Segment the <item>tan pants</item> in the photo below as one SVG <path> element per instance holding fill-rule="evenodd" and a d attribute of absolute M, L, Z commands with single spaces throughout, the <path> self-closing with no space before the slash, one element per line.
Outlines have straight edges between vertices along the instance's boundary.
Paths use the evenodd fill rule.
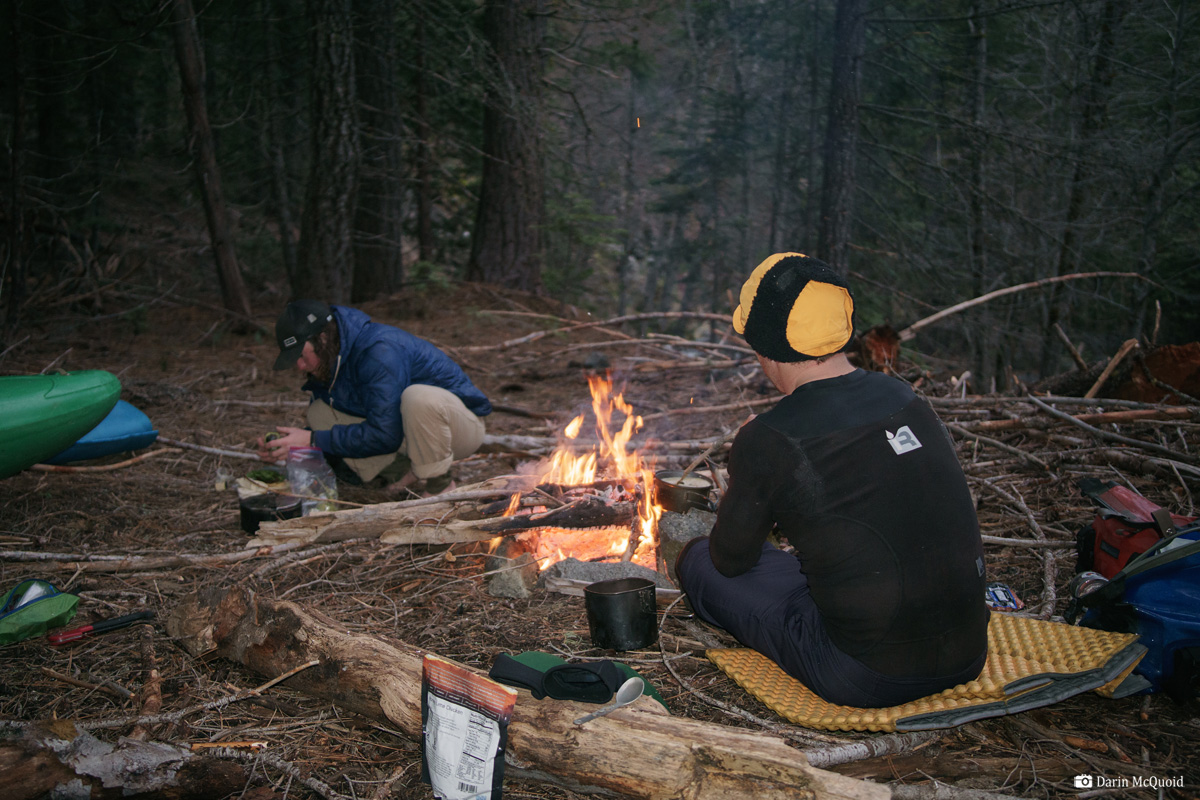
<path fill-rule="evenodd" d="M 442 388 L 413 383 L 402 393 L 401 400 L 404 440 L 399 451 L 365 458 L 345 458 L 344 462 L 365 482 L 370 481 L 395 460 L 397 452 L 406 455 L 412 461 L 412 472 L 421 480 L 446 474 L 454 460 L 464 458 L 477 450 L 482 443 L 485 431 L 484 421 L 470 411 L 456 395 Z M 308 406 L 307 419 L 312 430 L 328 430 L 335 426 L 362 423 L 363 418 L 344 413 L 332 408 L 323 401 L 317 400 Z"/>

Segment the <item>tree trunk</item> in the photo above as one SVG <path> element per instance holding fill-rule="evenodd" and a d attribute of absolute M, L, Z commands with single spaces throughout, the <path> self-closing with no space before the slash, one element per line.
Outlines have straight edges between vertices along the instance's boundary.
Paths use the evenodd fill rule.
<path fill-rule="evenodd" d="M 867 0 L 838 0 L 836 12 L 830 100 L 825 149 L 818 255 L 843 276 L 848 272 L 848 252 L 852 226 L 856 175 L 856 159 L 860 70 L 865 47 L 866 15 Z"/>
<path fill-rule="evenodd" d="M 1082 117 L 1078 134 L 1069 151 L 1068 157 L 1074 162 L 1058 256 L 1052 275 L 1063 275 L 1075 272 L 1078 268 L 1078 229 L 1083 212 L 1089 160 L 1096 134 L 1100 131 L 1107 113 L 1107 100 L 1114 74 L 1111 59 L 1114 48 L 1115 30 L 1124 10 L 1118 12 L 1115 2 L 1110 0 L 1104 4 L 1098 39 L 1095 45 L 1085 40 L 1084 44 L 1095 53 L 1087 86 L 1084 90 Z M 1055 373 L 1055 357 L 1059 352 L 1059 337 L 1052 334 L 1065 315 L 1067 290 L 1064 284 L 1056 284 L 1050 289 L 1039 367 L 1039 377 L 1045 378 Z"/>
<path fill-rule="evenodd" d="M 733 45 L 732 54 L 734 90 L 733 105 L 734 120 L 733 129 L 739 138 L 740 161 L 739 166 L 740 192 L 738 212 L 737 250 L 733 263 L 739 266 L 731 270 L 728 259 L 718 258 L 714 264 L 714 288 L 710 311 L 726 310 L 729 289 L 736 292 L 742 281 L 736 279 L 736 285 L 729 287 L 731 271 L 739 279 L 751 266 L 749 236 L 752 214 L 751 198 L 753 169 L 751 155 L 752 137 L 748 135 L 747 111 L 752 101 L 748 95 L 743 65 L 744 51 L 739 25 L 733 24 L 729 33 Z M 715 329 L 711 332 L 715 341 L 716 334 Z"/>
<path fill-rule="evenodd" d="M 428 117 L 428 98 L 429 88 L 426 71 L 426 32 L 424 14 L 418 12 L 416 21 L 415 68 L 415 126 L 417 140 L 415 150 L 417 181 L 417 219 L 418 257 L 421 262 L 428 263 L 435 261 L 435 254 L 432 221 L 433 200 L 434 196 L 432 130 Z"/>
<path fill-rule="evenodd" d="M 208 119 L 204 86 L 205 72 L 194 10 L 190 0 L 171 0 L 171 20 L 189 130 L 189 146 L 195 167 L 217 268 L 224 307 L 245 320 L 251 317 L 250 301 L 237 261 L 228 214 L 224 199 L 212 132 Z"/>
<path fill-rule="evenodd" d="M 646 696 L 625 708 L 580 727 L 572 721 L 596 707 L 571 701 L 535 700 L 522 689 L 510 724 L 505 759 L 509 770 L 571 789 L 641 798 L 687 798 L 697 800 L 737 797 L 884 800 L 891 795 L 888 787 L 855 780 L 808 766 L 803 754 L 771 735 L 666 715 L 657 703 Z M 422 736 L 421 698 L 423 651 L 395 641 L 390 643 L 344 630 L 328 617 L 295 604 L 253 597 L 246 589 L 234 588 L 225 593 L 209 592 L 186 599 L 167 620 L 167 629 L 191 654 L 231 658 L 264 675 L 275 676 L 315 659 L 320 665 L 297 673 L 287 684 L 295 690 L 328 699 L 353 712 L 393 725 L 419 741 Z"/>
<path fill-rule="evenodd" d="M 398 9 L 397 0 L 358 0 L 358 7 L 355 69 L 362 113 L 361 139 L 362 155 L 356 221 L 356 235 L 352 300 L 359 302 L 390 294 L 402 281 L 401 137 L 400 110 L 395 78 L 397 54 L 396 16 Z"/>
<path fill-rule="evenodd" d="M 819 136 L 817 110 L 819 106 L 820 86 L 820 69 L 824 52 L 820 39 L 821 9 L 821 0 L 812 0 L 810 26 L 812 34 L 807 46 L 811 54 L 809 61 L 808 109 L 805 122 L 807 140 L 804 175 L 806 180 L 803 224 L 800 240 L 803 244 L 802 252 L 809 253 L 812 249 L 812 243 L 819 238 L 819 226 L 814 219 L 814 211 L 817 206 L 817 157 Z"/>
<path fill-rule="evenodd" d="M 277 221 L 282 259 L 289 287 L 296 285 L 298 270 L 298 256 L 284 144 L 278 121 L 279 110 L 283 104 L 277 85 L 277 67 L 280 58 L 279 35 L 271 0 L 264 0 L 260 5 L 264 18 L 267 61 L 263 68 L 264 76 L 262 92 L 263 106 L 261 113 L 260 141 L 262 156 L 270 174 L 271 206 Z"/>
<path fill-rule="evenodd" d="M 484 10 L 484 31 L 494 53 L 497 73 L 486 104 L 484 120 L 483 168 L 478 209 L 467 276 L 469 280 L 488 282 L 533 292 L 541 289 L 541 230 L 544 220 L 544 180 L 541 149 L 541 110 L 542 44 L 545 22 L 543 0 L 491 0 Z"/>
<path fill-rule="evenodd" d="M 1149 179 L 1141 181 L 1146 185 L 1138 257 L 1138 270 L 1145 275 L 1150 275 L 1155 269 L 1158 254 L 1160 229 L 1167 209 L 1167 183 L 1177 168 L 1177 164 L 1188 140 L 1197 137 L 1196 125 L 1181 121 L 1181 83 L 1191 83 L 1193 76 L 1182 56 L 1188 40 L 1188 23 L 1195 24 L 1195 16 L 1187 14 L 1186 5 L 1182 3 L 1170 9 L 1175 23 L 1170 36 L 1171 48 L 1167 53 L 1170 63 L 1170 71 L 1154 116 L 1163 127 L 1157 161 L 1148 167 Z M 1143 334 L 1153 289 L 1135 286 L 1137 312 L 1133 334 L 1138 337 Z M 1193 194 L 1195 183 L 1181 197 Z M 1190 100 L 1183 104 L 1190 109 Z"/>
<path fill-rule="evenodd" d="M 793 145 L 799 126 L 794 109 L 794 90 L 802 73 L 803 47 L 795 46 L 789 49 L 789 55 L 785 62 L 785 78 L 776 103 L 775 135 L 768 228 L 768 250 L 773 253 L 783 250 L 792 251 L 802 247 L 803 238 L 793 239 L 798 228 L 802 228 L 803 221 L 792 217 L 794 191 L 798 181 L 800 158 Z M 800 17 L 800 10 L 797 3 L 787 9 L 789 17 Z M 803 115 L 811 127 L 810 115 Z"/>
<path fill-rule="evenodd" d="M 311 129 L 309 174 L 301 226 L 299 273 L 293 294 L 342 304 L 349 299 L 354 269 L 353 239 L 359 155 L 353 52 L 353 30 L 350 0 L 307 0 L 310 29 L 311 67 Z"/>
<path fill-rule="evenodd" d="M 974 284 L 974 296 L 980 296 L 995 288 L 989 265 L 987 246 L 987 221 L 985 174 L 985 156 L 987 144 L 985 129 L 987 70 L 987 17 L 980 15 L 978 4 L 972 4 L 968 24 L 971 37 L 971 53 L 970 130 L 967 135 L 970 142 L 969 227 L 968 260 Z M 995 313 L 990 304 L 980 308 L 977 324 L 973 326 L 974 366 L 976 392 L 994 392 L 999 352 L 999 331 L 994 321 Z"/>
<path fill-rule="evenodd" d="M 628 313 L 630 282 L 632 275 L 631 267 L 638 261 L 636 254 L 641 205 L 638 201 L 638 192 L 636 178 L 636 146 L 638 130 L 637 91 L 637 78 L 632 64 L 629 68 L 627 99 L 626 136 L 623 172 L 622 222 L 625 228 L 625 238 L 624 251 L 617 267 L 617 314 L 622 315 Z M 634 48 L 638 47 L 636 39 L 633 44 Z M 636 56 L 632 59 L 636 64 Z"/>
<path fill-rule="evenodd" d="M 24 222 L 23 167 L 25 152 L 25 114 L 24 39 L 21 22 L 23 12 L 20 0 L 14 0 L 10 5 L 10 33 L 11 103 L 12 125 L 9 144 L 9 207 L 7 211 L 9 229 L 6 248 L 0 246 L 0 263 L 6 264 L 6 269 L 0 275 L 0 292 L 7 292 L 7 302 L 4 321 L 5 338 L 17 330 L 25 286 L 24 252 L 25 228 Z"/>

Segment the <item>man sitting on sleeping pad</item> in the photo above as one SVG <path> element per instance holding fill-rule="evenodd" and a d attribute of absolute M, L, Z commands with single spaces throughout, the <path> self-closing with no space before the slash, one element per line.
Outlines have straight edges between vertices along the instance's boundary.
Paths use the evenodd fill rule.
<path fill-rule="evenodd" d="M 729 479 L 711 535 L 690 541 L 675 562 L 680 585 L 696 613 L 765 655 L 828 702 L 857 707 L 889 707 L 927 696 L 978 677 L 986 658 L 988 617 L 982 545 L 974 506 L 949 436 L 933 410 L 899 379 L 853 367 L 843 352 L 853 333 L 853 298 L 845 281 L 824 262 L 797 253 L 781 253 L 760 263 L 743 287 L 733 323 L 754 350 L 766 375 L 785 396 L 776 406 L 745 424 L 733 442 L 728 465 Z M 767 537 L 774 527 L 795 549 L 794 556 L 767 544 Z"/>

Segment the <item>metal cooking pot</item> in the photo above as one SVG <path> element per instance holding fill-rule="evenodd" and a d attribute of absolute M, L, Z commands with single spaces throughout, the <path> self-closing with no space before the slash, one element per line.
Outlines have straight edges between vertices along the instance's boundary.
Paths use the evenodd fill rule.
<path fill-rule="evenodd" d="M 691 509 L 712 510 L 711 495 L 713 484 L 707 477 L 693 473 L 683 474 L 683 470 L 665 470 L 656 472 L 654 484 L 655 490 L 655 502 L 667 511 L 685 513 Z"/>
<path fill-rule="evenodd" d="M 297 518 L 302 515 L 301 499 L 295 496 L 265 493 L 240 498 L 240 521 L 243 531 L 252 535 L 256 533 L 261 522 Z"/>

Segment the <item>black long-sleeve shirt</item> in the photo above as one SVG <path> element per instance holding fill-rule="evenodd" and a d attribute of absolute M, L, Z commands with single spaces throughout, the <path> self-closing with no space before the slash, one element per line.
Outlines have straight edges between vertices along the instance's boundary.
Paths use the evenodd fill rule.
<path fill-rule="evenodd" d="M 773 408 L 745 425 L 734 441 L 729 462 L 729 487 L 721 502 L 711 538 L 711 559 L 721 573 L 731 577 L 752 568 L 773 525 L 792 543 L 832 642 L 842 651 L 882 674 L 903 678 L 947 675 L 965 667 L 986 650 L 988 613 L 984 600 L 983 554 L 975 509 L 947 432 L 931 408 L 900 381 L 880 373 L 860 371 L 802 385 Z"/>

